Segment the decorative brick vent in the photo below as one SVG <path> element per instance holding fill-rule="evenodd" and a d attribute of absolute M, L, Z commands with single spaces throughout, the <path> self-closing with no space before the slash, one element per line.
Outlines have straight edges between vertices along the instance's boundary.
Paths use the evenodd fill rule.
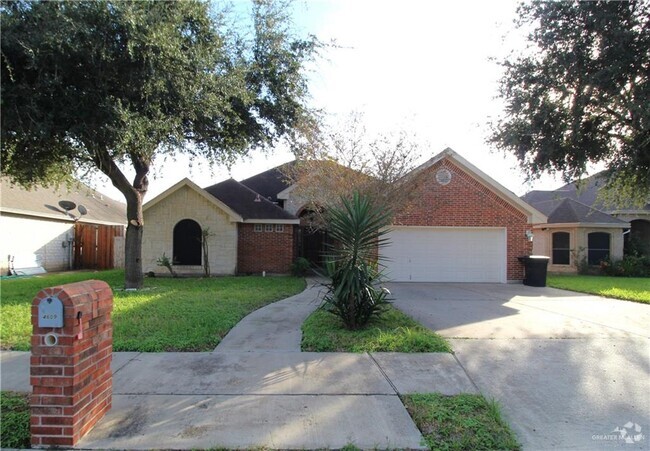
<path fill-rule="evenodd" d="M 112 328 L 111 313 L 113 305 L 113 296 L 110 287 L 103 281 L 92 280 L 43 289 L 37 294 L 32 303 L 32 350 L 30 370 L 30 383 L 33 387 L 31 401 L 31 442 L 33 447 L 73 446 L 111 409 L 112 391 Z"/>

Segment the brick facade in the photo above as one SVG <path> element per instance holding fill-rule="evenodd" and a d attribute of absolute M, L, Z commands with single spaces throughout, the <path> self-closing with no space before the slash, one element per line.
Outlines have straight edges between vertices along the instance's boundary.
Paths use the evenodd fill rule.
<path fill-rule="evenodd" d="M 505 227 L 507 231 L 507 280 L 522 280 L 524 276 L 524 266 L 517 260 L 517 256 L 530 255 L 532 250 L 532 243 L 528 241 L 525 234 L 527 230 L 532 230 L 532 226 L 528 223 L 526 215 L 453 162 L 445 158 L 420 173 L 411 181 L 412 191 L 409 195 L 410 200 L 396 216 L 394 224 L 402 226 L 478 227 Z M 436 173 L 440 168 L 445 168 L 451 172 L 451 179 L 446 186 L 437 182 Z"/>
<path fill-rule="evenodd" d="M 33 387 L 31 399 L 31 442 L 33 447 L 57 446 L 72 447 L 111 409 L 112 385 L 111 361 L 112 357 L 112 328 L 111 313 L 113 305 L 113 297 L 110 287 L 103 281 L 92 280 L 45 289 L 37 294 L 32 303 L 32 319 L 33 329 L 30 368 L 30 383 Z M 63 328 L 38 328 L 39 304 L 41 300 L 57 296 L 63 304 Z M 55 344 L 46 342 L 46 335 L 53 332 L 59 341 Z"/>
<path fill-rule="evenodd" d="M 274 229 L 267 232 L 267 224 L 260 224 L 262 231 L 255 231 L 256 224 L 240 223 L 238 229 L 238 273 L 243 274 L 264 272 L 269 273 L 285 274 L 290 272 L 290 266 L 294 259 L 294 225 L 288 224 L 268 224 Z M 279 225 L 282 231 L 278 231 Z"/>

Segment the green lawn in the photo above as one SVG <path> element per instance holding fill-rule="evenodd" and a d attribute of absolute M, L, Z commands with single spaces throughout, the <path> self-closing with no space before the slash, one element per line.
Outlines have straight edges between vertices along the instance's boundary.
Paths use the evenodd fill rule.
<path fill-rule="evenodd" d="M 402 400 L 412 418 L 422 433 L 428 447 L 432 450 L 461 450 L 465 451 L 494 450 L 520 450 L 521 446 L 507 424 L 502 418 L 498 404 L 494 401 L 488 401 L 482 395 L 466 394 L 449 396 L 434 393 L 424 394 L 402 395 Z"/>
<path fill-rule="evenodd" d="M 340 320 L 332 314 L 320 309 L 316 311 L 304 322 L 302 327 L 303 335 L 301 346 L 302 351 L 325 352 L 451 352 L 450 346 L 444 339 L 433 332 L 421 326 L 416 322 L 392 306 L 378 318 L 373 319 L 365 329 L 353 331 L 346 330 Z"/>
<path fill-rule="evenodd" d="M 299 293 L 305 286 L 305 279 L 292 277 L 230 277 L 179 279 L 163 278 L 146 278 L 144 289 L 132 292 L 123 290 L 124 274 L 122 270 L 68 273 L 34 277 L 2 280 L 2 292 L 0 340 L 3 349 L 29 350 L 31 330 L 30 308 L 33 297 L 41 288 L 93 278 L 106 281 L 114 290 L 113 322 L 114 326 L 114 351 L 158 352 L 163 351 L 211 351 L 236 323 L 249 313 L 271 302 Z"/>
<path fill-rule="evenodd" d="M 593 294 L 613 298 L 627 300 L 644 303 L 650 303 L 650 278 L 634 278 L 582 275 L 549 275 L 547 279 L 547 285 L 552 287 Z"/>

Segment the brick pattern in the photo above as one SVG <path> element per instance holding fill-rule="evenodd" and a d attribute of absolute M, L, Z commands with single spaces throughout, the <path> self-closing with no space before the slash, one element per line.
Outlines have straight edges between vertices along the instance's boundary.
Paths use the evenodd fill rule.
<path fill-rule="evenodd" d="M 453 162 L 447 159 L 443 159 L 417 176 L 412 182 L 413 190 L 409 195 L 410 199 L 402 210 L 396 216 L 394 224 L 408 226 L 480 227 L 505 227 L 507 231 L 507 279 L 511 281 L 524 280 L 524 266 L 517 260 L 517 256 L 530 255 L 532 250 L 532 243 L 528 241 L 525 235 L 526 230 L 532 230 L 532 226 L 528 224 L 526 215 Z M 452 174 L 451 181 L 446 185 L 439 184 L 435 179 L 436 173 L 441 168 L 447 168 Z"/>
<path fill-rule="evenodd" d="M 263 226 L 261 232 L 254 232 L 254 224 L 240 223 L 238 237 L 238 273 L 243 274 L 265 272 L 270 273 L 285 274 L 290 272 L 290 266 L 294 259 L 294 225 L 284 224 L 282 233 L 275 231 L 275 226 L 273 232 L 266 232 Z"/>
<path fill-rule="evenodd" d="M 111 409 L 112 389 L 112 328 L 111 313 L 114 299 L 110 288 L 104 281 L 93 280 L 44 289 L 37 294 L 32 303 L 32 349 L 30 371 L 30 383 L 33 387 L 31 399 L 31 442 L 33 447 L 61 446 L 66 447 L 73 446 Z M 64 308 L 64 328 L 38 328 L 38 306 L 40 299 L 56 296 L 62 301 Z M 51 332 L 58 334 L 58 344 L 53 346 L 44 345 L 44 336 Z M 78 335 L 83 330 L 83 337 Z"/>

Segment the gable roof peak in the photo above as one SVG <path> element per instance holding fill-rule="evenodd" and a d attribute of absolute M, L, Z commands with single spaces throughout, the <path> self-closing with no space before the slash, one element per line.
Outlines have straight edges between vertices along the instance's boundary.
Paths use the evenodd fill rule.
<path fill-rule="evenodd" d="M 152 207 L 158 203 L 184 187 L 187 187 L 192 190 L 205 199 L 225 212 L 233 222 L 242 221 L 243 219 L 239 214 L 222 201 L 214 196 L 213 196 L 186 177 L 185 177 L 143 205 L 143 212 Z"/>
<path fill-rule="evenodd" d="M 502 198 L 510 203 L 527 216 L 529 223 L 543 223 L 547 221 L 547 217 L 535 208 L 518 197 L 512 192 L 484 172 L 479 169 L 464 158 L 458 152 L 447 146 L 446 148 L 418 167 L 405 176 L 405 181 L 417 176 L 421 172 L 432 167 L 443 159 L 448 158 L 461 168 L 467 172 L 489 189 Z"/>

